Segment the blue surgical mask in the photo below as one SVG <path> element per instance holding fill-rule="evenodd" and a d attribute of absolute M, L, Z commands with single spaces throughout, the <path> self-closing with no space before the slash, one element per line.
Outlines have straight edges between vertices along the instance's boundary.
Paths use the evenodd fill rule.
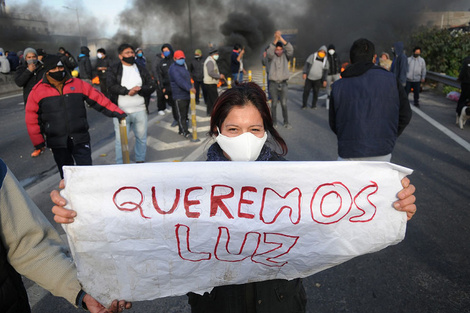
<path fill-rule="evenodd" d="M 137 54 L 138 57 L 142 57 L 144 55 L 141 53 L 137 53 Z"/>
<path fill-rule="evenodd" d="M 166 57 L 170 56 L 171 52 L 169 51 L 165 51 L 164 50 L 163 55 Z"/>
<path fill-rule="evenodd" d="M 185 64 L 185 59 L 179 59 L 175 61 L 176 63 L 177 64 L 181 66 Z"/>

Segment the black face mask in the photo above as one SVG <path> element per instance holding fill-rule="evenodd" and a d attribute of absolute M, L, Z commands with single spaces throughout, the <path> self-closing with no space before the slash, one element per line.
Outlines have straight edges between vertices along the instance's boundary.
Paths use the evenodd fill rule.
<path fill-rule="evenodd" d="M 65 76 L 65 71 L 63 70 L 61 71 L 53 72 L 49 72 L 49 76 L 55 80 L 57 81 L 61 81 Z"/>
<path fill-rule="evenodd" d="M 131 56 L 133 57 L 123 57 L 123 59 L 122 60 L 127 63 L 133 65 L 135 62 L 135 57 Z"/>
<path fill-rule="evenodd" d="M 420 57 L 420 54 L 414 54 L 412 55 L 416 58 Z"/>

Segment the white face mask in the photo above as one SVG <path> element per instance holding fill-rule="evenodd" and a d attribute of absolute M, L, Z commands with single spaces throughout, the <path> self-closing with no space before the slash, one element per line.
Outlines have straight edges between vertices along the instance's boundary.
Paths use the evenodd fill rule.
<path fill-rule="evenodd" d="M 331 55 L 334 55 L 335 51 L 336 50 L 331 49 L 329 51 L 328 49 L 328 53 Z"/>
<path fill-rule="evenodd" d="M 100 59 L 101 59 L 103 55 L 101 54 L 103 53 L 97 53 L 97 57 Z"/>
<path fill-rule="evenodd" d="M 217 54 L 213 56 L 213 59 L 217 61 L 219 59 L 219 55 Z"/>
<path fill-rule="evenodd" d="M 267 139 L 267 134 L 266 131 L 261 139 L 250 132 L 246 132 L 238 136 L 234 137 L 229 137 L 222 135 L 219 130 L 219 135 L 215 139 L 223 151 L 229 156 L 232 161 L 255 161 L 258 157 Z"/>

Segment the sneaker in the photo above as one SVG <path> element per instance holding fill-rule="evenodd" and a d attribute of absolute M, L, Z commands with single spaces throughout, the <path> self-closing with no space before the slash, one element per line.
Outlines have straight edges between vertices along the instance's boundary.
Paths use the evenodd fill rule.
<path fill-rule="evenodd" d="M 287 129 L 292 129 L 292 126 L 288 123 L 284 123 L 284 125 L 283 126 Z"/>
<path fill-rule="evenodd" d="M 304 110 L 308 108 L 306 106 L 302 106 L 301 109 Z"/>
<path fill-rule="evenodd" d="M 191 133 L 189 131 L 185 133 L 184 132 L 184 137 L 189 139 L 191 137 Z"/>
<path fill-rule="evenodd" d="M 174 120 L 171 125 L 171 127 L 176 127 L 178 124 L 179 123 L 175 120 Z"/>
<path fill-rule="evenodd" d="M 158 115 L 162 116 L 165 115 L 165 111 L 163 110 L 159 110 L 158 113 Z"/>
<path fill-rule="evenodd" d="M 166 108 L 165 111 L 167 113 L 171 113 L 172 112 L 170 108 Z"/>
<path fill-rule="evenodd" d="M 311 109 L 316 110 L 317 108 L 316 104 L 315 106 L 312 106 Z"/>
<path fill-rule="evenodd" d="M 37 157 L 42 154 L 45 150 L 45 147 L 42 147 L 42 148 L 34 150 L 32 154 L 31 153 L 31 157 L 35 158 L 36 157 Z"/>

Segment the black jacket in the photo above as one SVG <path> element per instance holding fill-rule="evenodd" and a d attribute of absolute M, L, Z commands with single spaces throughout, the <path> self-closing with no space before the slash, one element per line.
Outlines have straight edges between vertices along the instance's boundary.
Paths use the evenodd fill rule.
<path fill-rule="evenodd" d="M 37 66 L 35 71 L 31 72 L 27 69 L 27 64 L 23 64 L 18 67 L 16 71 L 15 78 L 15 82 L 19 87 L 23 87 L 23 91 L 24 105 L 26 105 L 27 99 L 32 89 L 43 77 L 45 72 L 44 68 L 44 64 L 38 60 Z"/>
<path fill-rule="evenodd" d="M 463 60 L 459 75 L 458 79 L 463 83 L 465 83 L 470 84 L 470 56 L 468 57 L 467 57 Z"/>
<path fill-rule="evenodd" d="M 162 59 L 158 65 L 157 68 L 157 79 L 159 83 L 161 88 L 170 89 L 171 89 L 170 82 L 169 74 L 168 73 L 170 66 L 174 63 L 173 56 L 174 51 L 173 50 L 172 46 L 168 44 L 163 44 L 162 49 L 166 47 L 169 48 L 170 52 L 171 52 L 169 56 Z"/>
<path fill-rule="evenodd" d="M 193 58 L 191 61 L 189 68 L 192 80 L 202 82 L 204 77 L 203 68 L 204 64 L 204 60 L 201 56 L 200 58 Z"/>
<path fill-rule="evenodd" d="M 411 108 L 406 94 L 403 87 L 393 74 L 382 68 L 374 65 L 370 62 L 353 64 L 342 73 L 343 78 L 335 82 L 332 88 L 329 113 L 330 128 L 334 131 L 338 138 L 338 155 L 342 158 L 353 158 L 382 156 L 392 153 L 397 138 L 408 124 L 411 118 Z"/>
<path fill-rule="evenodd" d="M 121 62 L 117 62 L 110 66 L 107 71 L 107 78 L 108 92 L 110 96 L 111 101 L 119 106 L 118 99 L 119 95 L 126 95 L 129 93 L 129 89 L 121 85 L 122 76 L 123 70 L 123 66 Z M 142 82 L 141 90 L 137 93 L 144 98 L 148 113 L 148 108 L 150 100 L 150 95 L 154 92 L 156 88 L 156 84 L 147 70 L 147 69 L 136 64 L 140 74 Z"/>
<path fill-rule="evenodd" d="M 66 69 L 70 72 L 75 69 L 78 65 L 78 64 L 74 57 L 67 51 L 66 53 L 70 55 L 68 56 L 65 54 L 60 54 L 59 52 L 58 56 L 60 56 L 61 60 L 61 61 L 64 65 Z"/>

